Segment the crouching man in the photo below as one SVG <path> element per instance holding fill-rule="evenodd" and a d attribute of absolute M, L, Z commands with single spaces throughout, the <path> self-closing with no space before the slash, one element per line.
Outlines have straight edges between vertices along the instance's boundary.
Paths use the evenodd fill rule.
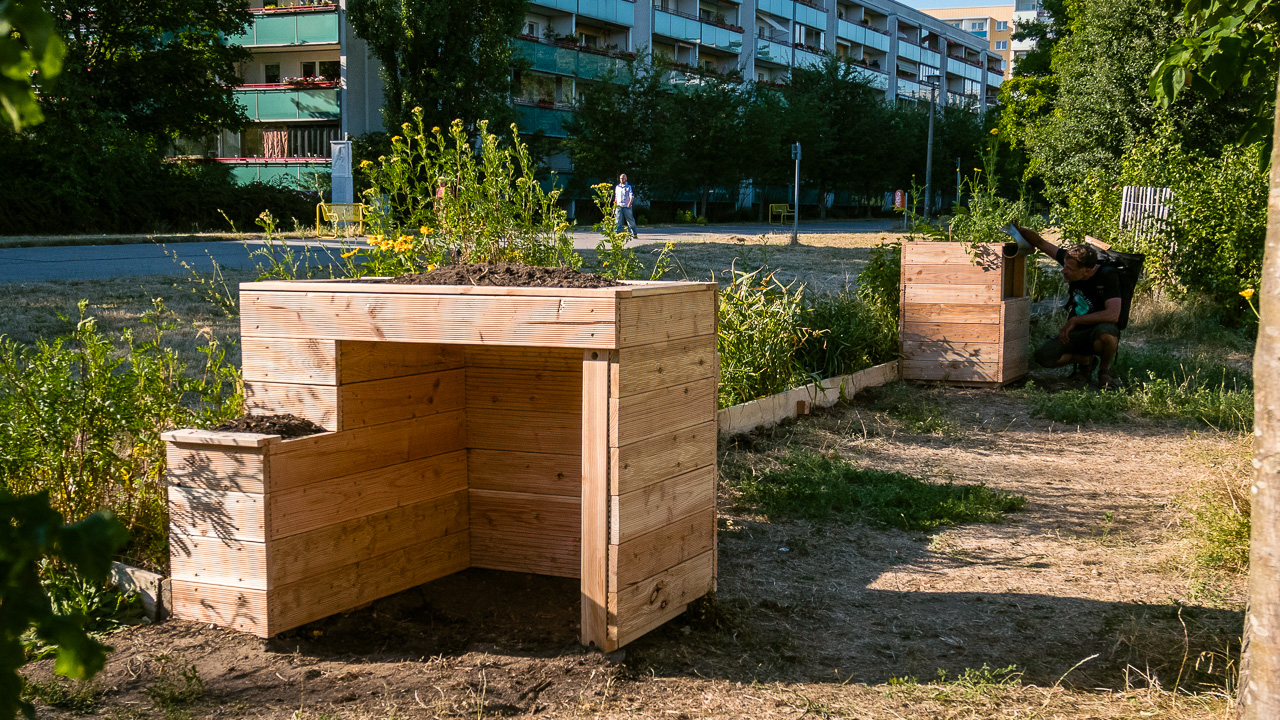
<path fill-rule="evenodd" d="M 1074 364 L 1089 378 L 1096 367 L 1100 386 L 1115 389 L 1119 383 L 1112 373 L 1112 363 L 1116 354 L 1121 332 L 1117 324 L 1121 318 L 1122 298 L 1120 279 L 1116 270 L 1109 266 L 1099 266 L 1096 249 L 1087 244 L 1059 247 L 1046 241 L 1036 232 L 1020 227 L 1019 231 L 1030 244 L 1062 265 L 1062 274 L 1068 284 L 1067 321 L 1056 337 L 1048 339 L 1035 353 L 1034 358 L 1042 367 L 1053 368 Z"/>

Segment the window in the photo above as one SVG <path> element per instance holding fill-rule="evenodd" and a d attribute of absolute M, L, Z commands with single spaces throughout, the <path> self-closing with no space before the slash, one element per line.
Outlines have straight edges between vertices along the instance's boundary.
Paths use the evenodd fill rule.
<path fill-rule="evenodd" d="M 994 46 L 994 50 L 998 51 L 1007 50 L 1008 48 L 1008 41 L 1002 41 L 995 41 Z"/>
<path fill-rule="evenodd" d="M 264 66 L 265 75 L 264 82 L 267 84 L 277 84 L 281 82 L 280 64 L 269 64 Z"/>
<path fill-rule="evenodd" d="M 326 80 L 338 80 L 340 77 L 340 61 L 321 61 L 319 64 L 319 74 Z"/>
<path fill-rule="evenodd" d="M 985 31 L 986 25 L 986 21 L 971 21 L 969 27 L 969 31 Z"/>
<path fill-rule="evenodd" d="M 995 21 L 995 31 L 1008 31 L 1008 21 Z"/>
<path fill-rule="evenodd" d="M 541 24 L 535 21 L 527 20 L 522 31 L 524 35 L 535 37 L 541 37 Z"/>
<path fill-rule="evenodd" d="M 316 74 L 316 62 L 303 62 L 301 65 L 303 78 L 313 78 Z"/>
<path fill-rule="evenodd" d="M 948 24 L 955 28 L 960 29 L 962 28 L 962 22 L 958 21 L 956 22 L 952 22 Z"/>

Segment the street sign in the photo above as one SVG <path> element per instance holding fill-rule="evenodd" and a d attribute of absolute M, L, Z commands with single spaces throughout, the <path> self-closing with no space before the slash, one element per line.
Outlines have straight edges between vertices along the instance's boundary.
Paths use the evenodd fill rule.
<path fill-rule="evenodd" d="M 905 192 L 900 189 L 894 192 L 893 205 L 895 209 L 905 209 L 906 203 Z"/>
<path fill-rule="evenodd" d="M 798 161 L 801 159 L 801 145 L 798 141 L 792 145 L 792 159 Z"/>

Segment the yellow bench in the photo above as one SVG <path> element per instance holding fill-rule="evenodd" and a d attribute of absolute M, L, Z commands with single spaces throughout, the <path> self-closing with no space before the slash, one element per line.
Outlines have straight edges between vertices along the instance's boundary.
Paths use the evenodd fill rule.
<path fill-rule="evenodd" d="M 356 234 L 363 234 L 363 223 L 367 208 L 364 204 L 358 203 L 321 203 L 317 205 L 316 214 L 316 228 L 319 235 L 324 224 L 329 224 L 334 233 L 329 237 L 336 237 L 338 229 L 340 223 L 356 225 Z"/>
<path fill-rule="evenodd" d="M 776 214 L 779 219 L 778 224 L 783 224 L 788 219 L 794 217 L 794 210 L 789 204 L 769 204 L 769 224 L 774 224 L 774 218 Z"/>

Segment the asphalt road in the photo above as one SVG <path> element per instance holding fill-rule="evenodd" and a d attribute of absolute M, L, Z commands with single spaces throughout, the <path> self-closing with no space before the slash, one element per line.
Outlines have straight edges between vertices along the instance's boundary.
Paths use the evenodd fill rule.
<path fill-rule="evenodd" d="M 261 242 L 217 241 L 213 242 L 187 242 L 164 245 L 153 242 L 141 242 L 136 244 L 59 246 L 0 249 L 0 283 L 93 279 L 160 274 L 187 274 L 175 258 L 202 272 L 211 270 L 213 261 L 226 268 L 253 269 L 261 260 L 250 256 L 252 251 L 263 246 Z M 709 225 L 642 228 L 634 245 L 740 236 L 751 237 L 767 233 L 789 232 L 789 228 L 765 225 Z M 900 227 L 900 220 L 878 220 L 800 224 L 801 235 L 884 232 Z M 575 248 L 594 249 L 598 236 L 586 230 L 575 235 Z M 337 242 L 312 240 L 307 245 L 337 248 Z"/>

